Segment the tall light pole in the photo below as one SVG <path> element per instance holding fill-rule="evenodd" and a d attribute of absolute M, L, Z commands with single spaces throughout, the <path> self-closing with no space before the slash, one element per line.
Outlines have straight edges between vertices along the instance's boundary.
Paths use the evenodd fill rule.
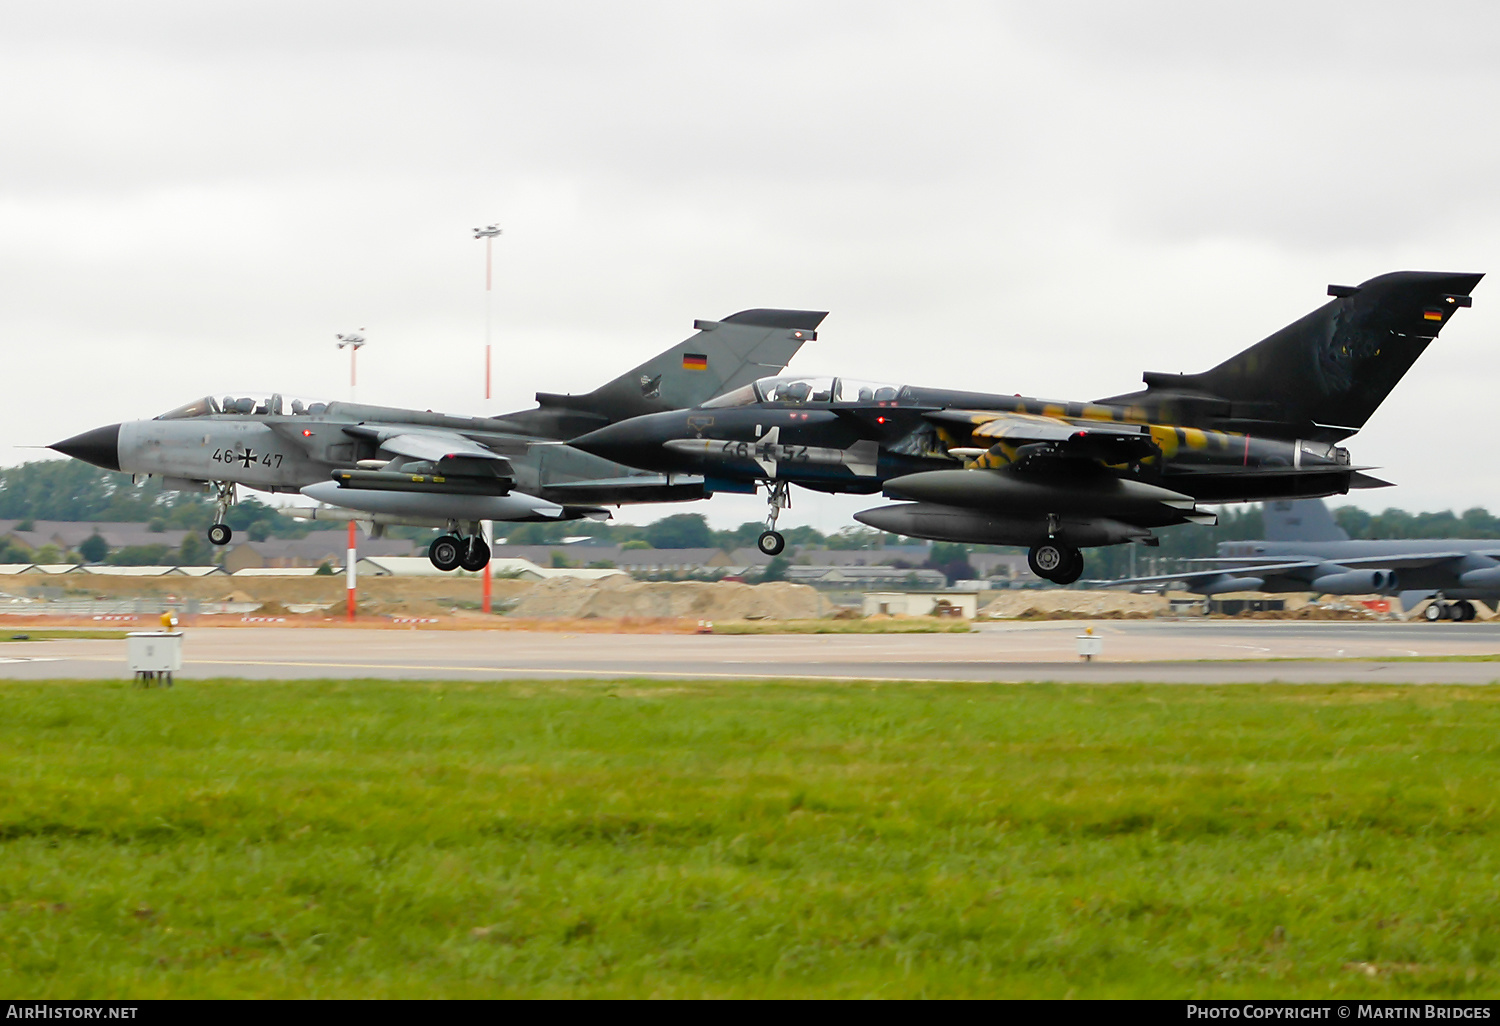
<path fill-rule="evenodd" d="M 356 578 L 357 544 L 356 522 L 352 519 L 348 522 L 348 533 L 346 559 L 347 620 L 352 623 L 356 617 Z M 345 334 L 336 334 L 339 349 L 349 347 L 351 360 L 350 395 L 351 404 L 356 398 L 356 362 L 358 349 L 366 344 L 366 339 L 358 331 Z"/>
<path fill-rule="evenodd" d="M 474 238 L 484 240 L 486 244 L 485 297 L 485 363 L 484 380 L 485 390 L 484 397 L 487 401 L 492 398 L 491 383 L 491 334 L 492 312 L 492 246 L 494 238 L 502 234 L 502 230 L 495 223 L 482 228 L 473 228 Z"/>
<path fill-rule="evenodd" d="M 339 349 L 349 347 L 351 356 L 350 401 L 355 401 L 356 391 L 356 359 L 358 349 L 366 344 L 366 340 L 363 335 L 358 332 L 352 332 L 347 334 L 336 334 Z M 365 329 L 361 328 L 361 332 Z"/>
<path fill-rule="evenodd" d="M 485 350 L 484 373 L 484 397 L 487 403 L 492 398 L 491 379 L 492 354 L 491 341 L 492 319 L 492 250 L 494 238 L 502 234 L 502 230 L 495 223 L 485 227 L 473 229 L 475 239 L 484 239 L 486 256 L 485 283 Z M 487 561 L 482 571 L 482 613 L 489 614 L 492 610 L 492 569 Z M 483 521 L 483 537 L 487 545 L 493 545 L 492 521 Z"/>

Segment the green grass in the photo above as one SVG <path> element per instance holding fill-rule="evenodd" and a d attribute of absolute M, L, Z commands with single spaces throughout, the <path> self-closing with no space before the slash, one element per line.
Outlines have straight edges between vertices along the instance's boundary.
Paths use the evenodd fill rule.
<path fill-rule="evenodd" d="M 0 687 L 0 992 L 31 997 L 276 996 L 958 996 L 1491 996 L 1500 993 L 1500 838 L 1496 820 L 1500 688 L 946 684 L 215 682 L 139 691 L 123 683 L 11 682 Z"/>
<path fill-rule="evenodd" d="M 742 621 L 714 623 L 713 633 L 729 635 L 756 634 L 897 634 L 928 633 L 971 633 L 972 629 L 970 622 L 962 619 L 927 617 L 893 619 L 830 619 Z"/>

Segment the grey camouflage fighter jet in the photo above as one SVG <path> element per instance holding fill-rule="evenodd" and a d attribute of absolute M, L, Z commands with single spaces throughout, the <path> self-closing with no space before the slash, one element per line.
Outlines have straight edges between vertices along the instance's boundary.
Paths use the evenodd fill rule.
<path fill-rule="evenodd" d="M 57 443 L 49 448 L 107 469 L 162 478 L 167 489 L 215 491 L 215 522 L 207 534 L 214 545 L 228 544 L 233 532 L 223 520 L 240 486 L 270 492 L 297 492 L 333 507 L 311 511 L 313 519 L 362 520 L 381 530 L 387 523 L 447 528 L 428 553 L 439 569 L 482 569 L 491 555 L 479 529 L 482 521 L 546 521 L 608 516 L 602 505 L 703 499 L 707 493 L 701 476 L 642 472 L 566 446 L 563 441 L 622 419 L 695 405 L 781 369 L 816 332 L 825 312 L 753 308 L 716 321 L 695 321 L 696 334 L 591 392 L 579 395 L 537 393 L 538 407 L 496 417 L 470 417 L 353 403 L 306 403 L 281 397 L 199 399 L 154 418 L 99 427 Z"/>
<path fill-rule="evenodd" d="M 1217 556 L 1194 561 L 1205 568 L 1177 573 L 1107 582 L 1109 587 L 1180 583 L 1188 591 L 1207 596 L 1246 591 L 1273 593 L 1306 592 L 1340 595 L 1399 595 L 1404 611 L 1432 599 L 1422 612 L 1426 620 L 1472 620 L 1477 614 L 1472 600 L 1500 601 L 1500 539 L 1350 539 L 1320 499 L 1267 503 L 1264 510 L 1265 540 L 1220 542 Z"/>
<path fill-rule="evenodd" d="M 857 512 L 855 519 L 883 531 L 939 540 L 1027 546 L 1034 573 L 1060 584 L 1078 580 L 1084 565 L 1080 548 L 1131 542 L 1155 544 L 1154 528 L 1215 519 L 1197 504 L 1330 495 L 1387 483 L 1362 472 L 1339 442 L 1358 431 L 1478 284 L 1482 275 L 1407 271 L 1382 275 L 1355 286 L 1331 286 L 1329 302 L 1206 372 L 1191 375 L 1146 373 L 1144 390 L 1085 403 L 902 385 L 868 384 L 845 378 L 767 378 L 691 409 L 619 421 L 572 440 L 573 447 L 658 473 L 703 475 L 712 491 L 769 491 L 770 513 L 759 546 L 770 555 L 781 551 L 785 541 L 774 528 L 794 484 L 826 492 L 876 494 L 910 502 Z"/>

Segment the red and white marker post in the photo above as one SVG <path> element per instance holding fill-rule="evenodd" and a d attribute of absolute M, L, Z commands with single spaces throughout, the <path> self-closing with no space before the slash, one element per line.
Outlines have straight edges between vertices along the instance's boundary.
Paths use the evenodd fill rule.
<path fill-rule="evenodd" d="M 482 577 L 482 612 L 489 615 L 492 611 L 492 575 L 491 566 L 488 561 L 483 568 Z M 493 543 L 493 536 L 492 521 L 483 521 L 482 526 L 482 535 L 487 546 L 492 549 Z"/>
<path fill-rule="evenodd" d="M 355 619 L 356 613 L 356 556 L 357 552 L 356 523 L 351 519 L 348 524 L 348 536 L 346 560 L 347 598 L 347 620 L 352 623 Z"/>

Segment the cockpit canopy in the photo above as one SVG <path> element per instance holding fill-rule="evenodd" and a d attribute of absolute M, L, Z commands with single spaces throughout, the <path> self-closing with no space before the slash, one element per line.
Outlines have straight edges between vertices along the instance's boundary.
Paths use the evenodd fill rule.
<path fill-rule="evenodd" d="M 225 396 L 220 400 L 207 396 L 182 405 L 156 417 L 157 420 L 174 420 L 216 415 L 241 415 L 280 416 L 288 413 L 292 415 L 311 415 L 325 413 L 328 404 L 320 402 L 305 402 L 299 398 L 285 402 L 281 394 L 273 394 L 266 398 Z"/>
<path fill-rule="evenodd" d="M 837 377 L 817 376 L 779 376 L 762 378 L 704 403 L 703 408 L 728 408 L 762 403 L 801 404 L 813 403 L 895 405 L 911 399 L 909 387 Z"/>

